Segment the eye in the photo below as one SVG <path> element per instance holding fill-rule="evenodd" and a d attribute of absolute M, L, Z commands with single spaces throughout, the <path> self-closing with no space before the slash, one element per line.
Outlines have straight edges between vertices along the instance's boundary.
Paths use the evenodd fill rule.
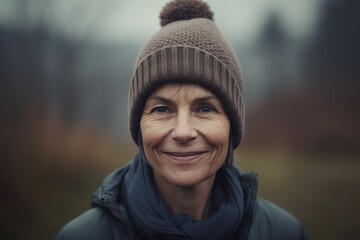
<path fill-rule="evenodd" d="M 153 108 L 151 112 L 161 113 L 165 113 L 169 112 L 169 109 L 166 107 L 164 106 L 161 106 Z"/>
<path fill-rule="evenodd" d="M 201 107 L 200 107 L 198 111 L 201 113 L 207 113 L 216 112 L 216 111 L 215 107 L 211 106 L 203 106 Z"/>

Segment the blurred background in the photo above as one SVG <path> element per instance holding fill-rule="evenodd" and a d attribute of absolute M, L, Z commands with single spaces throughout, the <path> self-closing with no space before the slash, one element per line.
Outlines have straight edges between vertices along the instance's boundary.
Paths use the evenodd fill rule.
<path fill-rule="evenodd" d="M 143 44 L 160 28 L 158 15 L 166 0 L 146 1 L 98 0 L 0 0 L 0 239 L 51 239 L 65 223 L 90 207 L 91 195 L 108 173 L 130 160 L 137 150 L 130 138 L 127 123 L 127 92 L 135 59 Z M 312 239 L 360 239 L 360 233 L 360 173 L 360 88 L 360 1 L 354 0 L 255 0 L 228 0 L 222 1 L 208 0 L 217 24 L 236 51 L 241 64 L 245 81 L 245 94 L 247 110 L 245 140 L 237 151 L 238 165 L 247 170 L 259 172 L 260 195 L 286 208 L 303 222 Z"/>

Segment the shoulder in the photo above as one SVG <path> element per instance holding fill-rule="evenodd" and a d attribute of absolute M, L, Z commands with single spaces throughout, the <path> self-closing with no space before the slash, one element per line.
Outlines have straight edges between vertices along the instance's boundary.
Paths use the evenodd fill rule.
<path fill-rule="evenodd" d="M 56 240 L 62 240 L 85 239 L 89 240 L 112 239 L 126 239 L 125 236 L 126 236 L 125 232 L 121 230 L 119 225 L 109 211 L 97 207 L 89 210 L 82 214 L 65 225 L 54 238 Z"/>
<path fill-rule="evenodd" d="M 295 239 L 304 240 L 308 238 L 300 221 L 288 212 L 276 205 L 268 201 L 262 199 L 258 199 L 255 206 L 252 226 L 250 232 L 250 239 L 288 239 L 290 240 Z"/>

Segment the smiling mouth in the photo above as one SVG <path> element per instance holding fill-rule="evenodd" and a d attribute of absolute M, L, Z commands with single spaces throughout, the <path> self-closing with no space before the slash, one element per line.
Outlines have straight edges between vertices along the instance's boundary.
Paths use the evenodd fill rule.
<path fill-rule="evenodd" d="M 198 152 L 164 152 L 167 156 L 178 162 L 183 163 L 188 163 L 196 159 L 200 156 L 207 152 L 205 151 L 202 151 Z"/>

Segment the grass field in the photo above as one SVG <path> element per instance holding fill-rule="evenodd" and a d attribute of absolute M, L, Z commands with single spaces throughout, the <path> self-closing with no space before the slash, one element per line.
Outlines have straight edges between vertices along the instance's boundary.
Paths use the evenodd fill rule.
<path fill-rule="evenodd" d="M 298 155 L 296 156 L 276 154 L 264 154 L 244 153 L 240 165 L 247 170 L 255 170 L 259 175 L 260 195 L 278 204 L 291 212 L 303 222 L 312 239 L 326 239 L 330 240 L 341 239 L 360 239 L 360 222 L 358 218 L 360 211 L 359 205 L 360 201 L 360 173 L 359 175 L 360 166 L 359 155 L 345 155 L 331 156 L 315 154 Z"/>

